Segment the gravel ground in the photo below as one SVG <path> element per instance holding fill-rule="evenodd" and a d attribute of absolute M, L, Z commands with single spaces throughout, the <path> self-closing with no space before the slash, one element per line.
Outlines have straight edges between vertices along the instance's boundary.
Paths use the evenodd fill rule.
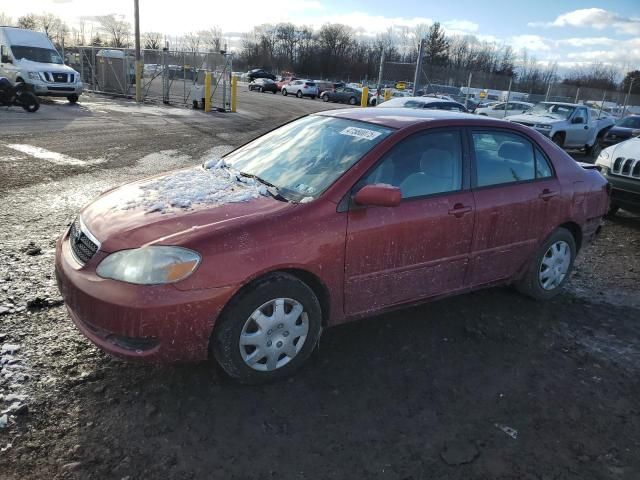
<path fill-rule="evenodd" d="M 310 364 L 289 381 L 258 387 L 239 386 L 226 380 L 213 364 L 152 367 L 113 360 L 89 343 L 71 324 L 55 286 L 53 271 L 54 241 L 78 209 L 98 193 L 118 183 L 197 162 L 247 140 L 296 116 L 332 106 L 320 102 L 241 91 L 239 113 L 206 115 L 185 110 L 138 106 L 89 95 L 76 107 L 52 101 L 31 117 L 14 109 L 0 111 L 0 403 L 0 479 L 210 479 L 334 479 L 357 478 L 404 479 L 640 479 L 640 296 L 637 289 L 640 278 L 640 217 L 623 212 L 606 223 L 601 237 L 581 253 L 567 291 L 549 303 L 536 303 L 507 288 L 490 289 L 368 319 L 328 330 Z M 51 158 L 51 150 L 66 156 Z"/>

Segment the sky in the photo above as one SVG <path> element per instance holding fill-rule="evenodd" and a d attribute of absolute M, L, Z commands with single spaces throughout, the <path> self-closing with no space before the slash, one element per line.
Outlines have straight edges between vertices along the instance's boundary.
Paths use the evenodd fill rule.
<path fill-rule="evenodd" d="M 243 0 L 236 2 L 184 0 L 180 2 L 167 2 L 160 0 L 140 0 L 141 31 L 156 31 L 172 36 L 205 29 L 215 25 L 221 27 L 232 43 L 236 43 L 240 34 L 259 24 L 286 21 L 318 28 L 325 22 L 335 22 L 350 25 L 362 36 L 375 36 L 391 27 L 408 26 L 439 21 L 450 34 L 472 34 L 480 39 L 510 45 L 519 52 L 524 48 L 541 62 L 556 61 L 561 68 L 596 62 L 610 63 L 624 71 L 640 68 L 640 0 L 613 0 L 590 2 L 574 0 L 457 1 L 407 0 L 392 3 L 387 0 L 297 0 L 271 3 L 264 0 Z M 0 10 L 14 19 L 29 12 L 51 12 L 63 18 L 68 25 L 73 26 L 84 17 L 112 14 L 123 15 L 133 20 L 133 0 L 22 0 L 1 2 Z"/>

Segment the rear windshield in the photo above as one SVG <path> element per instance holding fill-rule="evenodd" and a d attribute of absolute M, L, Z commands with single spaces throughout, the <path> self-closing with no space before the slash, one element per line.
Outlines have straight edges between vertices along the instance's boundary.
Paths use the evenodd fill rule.
<path fill-rule="evenodd" d="M 617 121 L 616 124 L 617 125 L 621 127 L 631 128 L 636 129 L 640 129 L 640 117 L 627 117 L 625 118 Z"/>
<path fill-rule="evenodd" d="M 305 82 L 306 87 L 307 86 L 312 86 L 310 87 L 316 86 L 316 84 L 312 82 Z"/>
<path fill-rule="evenodd" d="M 14 58 L 18 60 L 24 59 L 40 63 L 44 63 L 63 64 L 62 58 L 60 56 L 55 50 L 43 48 L 26 46 L 19 46 L 15 45 L 11 47 Z"/>

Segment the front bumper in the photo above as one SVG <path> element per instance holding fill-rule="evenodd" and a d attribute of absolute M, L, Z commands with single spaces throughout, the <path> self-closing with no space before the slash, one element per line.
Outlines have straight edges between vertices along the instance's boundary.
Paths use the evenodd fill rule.
<path fill-rule="evenodd" d="M 34 93 L 39 96 L 43 96 L 66 97 L 74 94 L 80 96 L 83 90 L 83 82 L 78 82 L 73 84 L 59 83 L 41 83 L 33 84 Z"/>
<path fill-rule="evenodd" d="M 640 212 L 640 179 L 611 174 L 608 169 L 604 168 L 601 172 L 609 182 L 612 188 L 611 195 L 611 204 L 633 212 Z"/>
<path fill-rule="evenodd" d="M 138 359 L 156 363 L 166 363 L 180 361 L 199 361 L 207 358 L 210 337 L 215 321 L 223 307 L 235 292 L 235 288 L 230 287 L 182 291 L 171 285 L 144 286 L 100 278 L 95 273 L 96 265 L 107 255 L 99 251 L 84 267 L 76 261 L 69 247 L 68 233 L 57 242 L 55 268 L 57 283 L 72 320 L 80 331 L 101 349 L 117 357 L 128 359 Z"/>

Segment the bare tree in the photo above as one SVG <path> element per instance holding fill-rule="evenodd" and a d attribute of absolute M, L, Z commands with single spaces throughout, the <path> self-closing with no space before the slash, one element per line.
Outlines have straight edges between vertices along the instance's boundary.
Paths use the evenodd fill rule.
<path fill-rule="evenodd" d="M 117 48 L 123 48 L 128 47 L 130 43 L 129 41 L 131 34 L 131 25 L 125 20 L 123 16 L 117 16 L 113 14 L 103 16 L 95 17 L 102 31 L 110 37 L 110 46 Z"/>
<path fill-rule="evenodd" d="M 142 35 L 143 44 L 145 49 L 154 50 L 158 50 L 162 48 L 162 34 L 158 32 L 147 32 Z"/>
<path fill-rule="evenodd" d="M 219 52 L 223 47 L 222 42 L 222 31 L 220 27 L 216 26 L 206 30 L 198 32 L 198 34 L 202 41 L 203 46 L 209 51 L 215 52 Z"/>
<path fill-rule="evenodd" d="M 0 25 L 8 26 L 12 26 L 13 25 L 13 21 L 12 18 L 3 12 L 0 12 Z"/>
<path fill-rule="evenodd" d="M 35 30 L 37 27 L 36 14 L 30 13 L 25 15 L 18 18 L 17 25 L 20 28 L 32 30 Z"/>

